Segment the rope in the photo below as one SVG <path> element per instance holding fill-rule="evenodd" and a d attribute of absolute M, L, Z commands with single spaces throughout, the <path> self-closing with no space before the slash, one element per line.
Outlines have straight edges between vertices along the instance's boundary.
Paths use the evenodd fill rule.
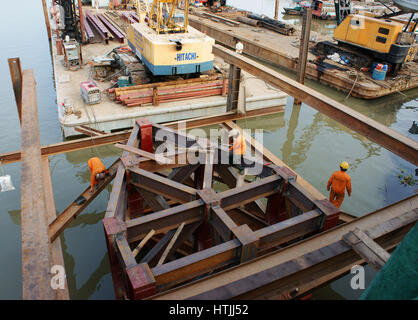
<path fill-rule="evenodd" d="M 354 88 L 357 83 L 359 76 L 359 72 L 356 72 L 356 78 L 351 89 L 348 94 L 343 100 L 343 101 L 347 100 L 350 96 Z"/>

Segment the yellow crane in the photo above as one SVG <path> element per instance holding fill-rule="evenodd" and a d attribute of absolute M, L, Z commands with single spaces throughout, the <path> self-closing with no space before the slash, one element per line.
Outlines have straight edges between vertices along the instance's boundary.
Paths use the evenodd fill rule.
<path fill-rule="evenodd" d="M 177 21 L 175 10 L 180 0 L 154 0 L 150 6 L 144 5 L 137 0 L 136 4 L 138 15 L 140 22 L 130 25 L 127 31 L 127 36 L 128 44 L 142 62 L 153 75 L 177 75 L 184 74 L 198 75 L 202 72 L 212 70 L 214 57 L 212 53 L 212 47 L 215 42 L 213 39 L 188 25 L 189 0 L 185 1 L 184 17 L 181 21 Z"/>
<path fill-rule="evenodd" d="M 153 3 L 151 4 L 151 8 L 148 8 L 147 2 L 136 0 L 136 5 L 138 17 L 143 17 L 145 20 L 145 15 L 149 17 L 147 22 L 149 27 L 157 32 L 157 34 L 164 33 L 176 33 L 187 32 L 188 28 L 188 21 L 189 1 L 185 1 L 184 20 L 184 24 L 179 24 L 175 21 L 174 16 L 175 9 L 180 1 L 178 0 L 153 0 Z M 164 14 L 163 9 L 165 9 L 166 16 Z"/>

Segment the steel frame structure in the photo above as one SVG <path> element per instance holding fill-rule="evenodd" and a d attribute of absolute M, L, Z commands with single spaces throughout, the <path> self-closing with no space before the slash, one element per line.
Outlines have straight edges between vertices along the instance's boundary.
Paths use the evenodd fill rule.
<path fill-rule="evenodd" d="M 299 183 L 297 175 L 286 166 L 278 166 L 261 159 L 262 170 L 255 181 L 237 187 L 235 170 L 229 164 L 222 164 L 219 160 L 228 155 L 228 147 L 215 145 L 208 140 L 187 135 L 159 125 L 138 121 L 129 138 L 119 166 L 103 223 L 105 232 L 116 298 L 144 299 L 190 281 L 240 264 L 337 225 L 340 211 L 326 199 L 317 199 Z M 174 146 L 185 147 L 186 151 L 177 151 L 170 156 L 175 163 L 159 163 L 137 147 L 140 140 L 144 147 L 144 141 L 152 139 L 154 148 L 159 144 L 155 136 L 162 133 Z M 184 153 L 199 152 L 203 159 L 213 160 L 191 164 L 187 161 L 181 164 L 176 160 Z M 153 229 L 152 244 L 146 245 L 136 259 L 132 250 Z M 211 186 L 216 179 L 230 188 L 226 191 L 216 192 Z M 267 206 L 260 205 L 261 198 L 267 199 Z"/>

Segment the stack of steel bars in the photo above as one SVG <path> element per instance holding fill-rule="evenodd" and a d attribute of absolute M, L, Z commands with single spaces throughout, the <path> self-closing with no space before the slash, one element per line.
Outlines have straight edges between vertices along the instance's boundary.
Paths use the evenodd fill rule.
<path fill-rule="evenodd" d="M 102 14 L 93 15 L 89 10 L 85 10 L 85 15 L 86 19 L 85 19 L 84 23 L 89 40 L 95 35 L 91 31 L 91 26 L 95 28 L 105 42 L 108 43 L 109 39 L 114 38 L 119 42 L 123 44 L 125 36 L 118 27 L 116 27 L 112 21 L 110 21 Z M 88 29 L 90 31 L 90 35 L 89 33 Z"/>
<path fill-rule="evenodd" d="M 134 16 L 129 12 L 123 12 L 122 15 L 122 19 L 130 23 L 131 24 L 139 22 L 139 20 L 137 16 L 136 15 Z"/>
<path fill-rule="evenodd" d="M 151 103 L 155 106 L 162 102 L 166 102 L 175 100 L 220 95 L 226 95 L 227 91 L 228 81 L 227 79 L 218 79 L 214 76 L 205 79 L 197 78 L 199 79 L 180 80 L 138 85 L 134 86 L 110 89 L 109 93 L 117 102 L 127 106 L 128 107 L 135 107 Z"/>

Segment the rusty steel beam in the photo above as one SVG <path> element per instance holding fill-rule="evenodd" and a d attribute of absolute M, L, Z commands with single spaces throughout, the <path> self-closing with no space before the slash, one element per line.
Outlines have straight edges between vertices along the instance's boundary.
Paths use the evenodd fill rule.
<path fill-rule="evenodd" d="M 109 175 L 104 178 L 96 187 L 93 193 L 90 192 L 90 186 L 85 189 L 80 195 L 79 197 L 83 196 L 86 200 L 83 204 L 79 205 L 74 201 L 60 214 L 56 218 L 53 222 L 49 224 L 49 237 L 51 242 L 54 242 L 70 223 L 88 206 L 115 177 L 117 169 L 120 163 L 118 158 L 108 169 Z"/>
<path fill-rule="evenodd" d="M 233 229 L 237 227 L 237 225 L 233 220 L 223 209 L 218 206 L 215 206 L 211 208 L 213 212 L 211 224 L 214 226 L 221 238 L 225 241 L 227 241 L 232 240 L 233 236 L 232 228 Z"/>
<path fill-rule="evenodd" d="M 107 218 L 115 217 L 124 218 L 127 203 L 126 180 L 126 171 L 124 165 L 121 163 L 119 163 L 117 170 L 115 179 L 108 203 L 105 216 Z M 131 146 L 137 143 L 137 136 L 139 129 L 137 125 L 132 130 L 128 140 L 127 145 Z M 128 155 L 128 152 L 124 151 L 121 158 Z M 124 206 L 120 204 L 123 202 Z"/>
<path fill-rule="evenodd" d="M 340 123 L 352 130 L 357 132 L 395 154 L 417 166 L 418 164 L 418 143 L 410 139 L 364 115 L 318 92 L 250 59 L 226 49 L 219 45 L 213 45 L 213 53 L 222 58 L 227 62 L 233 64 L 276 87 L 290 95 Z"/>
<path fill-rule="evenodd" d="M 414 224 L 418 219 L 418 194 L 366 215 L 348 223 L 336 227 L 328 231 L 275 252 L 255 259 L 246 263 L 198 281 L 183 286 L 165 293 L 158 294 L 150 299 L 233 299 L 256 299 L 271 295 L 279 296 L 292 289 L 299 288 L 298 294 L 305 293 L 344 274 L 351 266 L 359 261 L 357 254 L 353 251 L 351 246 L 347 245 L 342 238 L 348 231 L 358 228 L 367 232 L 368 236 L 376 241 L 385 248 L 396 245 Z"/>
<path fill-rule="evenodd" d="M 130 176 L 129 183 L 130 183 L 136 186 L 155 193 L 161 195 L 170 199 L 176 200 L 182 203 L 193 201 L 196 197 L 197 190 L 166 178 L 139 168 L 130 168 L 128 169 Z"/>
<path fill-rule="evenodd" d="M 22 143 L 21 189 L 21 227 L 22 249 L 22 296 L 24 300 L 42 300 L 46 299 L 50 300 L 56 298 L 56 293 L 51 286 L 51 264 L 52 260 L 50 244 L 48 234 L 48 227 L 47 208 L 41 157 L 36 92 L 36 85 L 33 70 L 23 70 L 22 85 L 22 121 L 21 125 Z"/>
<path fill-rule="evenodd" d="M 121 132 L 111 133 L 100 136 L 86 138 L 68 141 L 49 145 L 41 147 L 41 154 L 44 156 L 48 156 L 70 152 L 94 147 L 123 142 L 129 139 L 131 130 L 127 130 Z M 177 129 L 180 124 L 185 124 L 188 129 L 204 126 L 208 126 L 221 123 L 225 121 L 229 121 L 274 114 L 285 111 L 283 107 L 272 107 L 262 109 L 249 111 L 245 114 L 237 114 L 233 112 L 226 113 L 222 115 L 185 120 L 172 122 L 164 125 L 173 129 Z M 17 162 L 21 160 L 21 151 L 14 151 L 6 153 L 0 154 L 0 160 L 3 164 L 7 164 Z"/>
<path fill-rule="evenodd" d="M 313 201 L 320 201 L 327 198 L 313 186 L 301 176 L 292 169 L 288 168 L 297 174 L 296 182 L 291 184 L 296 188 L 291 190 L 292 194 L 296 197 L 300 188 L 296 187 L 299 186 L 303 189 L 303 198 L 307 198 Z M 264 146 L 252 137 L 247 137 L 253 149 L 259 151 L 263 156 L 264 160 L 271 162 L 277 166 L 282 167 L 282 166 L 287 167 L 287 165 L 280 159 Z M 241 128 L 232 121 L 223 122 L 223 126 L 230 130 L 232 129 L 236 129 L 243 133 Z M 342 214 L 344 215 L 340 215 L 340 220 L 344 222 L 350 222 L 357 218 L 347 213 Z M 310 208 L 305 211 L 307 211 L 314 208 Z"/>
<path fill-rule="evenodd" d="M 57 217 L 57 213 L 54 198 L 51 176 L 49 163 L 49 159 L 47 157 L 43 157 L 42 160 L 43 185 L 45 189 L 45 199 L 47 214 L 47 220 L 49 224 Z M 51 254 L 51 267 L 55 265 L 65 267 L 62 249 L 61 242 L 58 238 L 57 240 L 50 244 Z M 70 300 L 68 284 L 66 277 L 63 281 L 64 281 L 64 288 L 62 289 L 56 290 L 57 300 Z"/>
<path fill-rule="evenodd" d="M 70 152 L 79 150 L 111 144 L 126 141 L 129 137 L 131 131 L 124 131 L 122 132 L 108 134 L 92 137 L 83 138 L 49 145 L 41 147 L 41 156 L 48 156 Z M 13 163 L 21 160 L 21 151 L 15 151 L 13 152 L 5 153 L 0 155 L 0 160 L 4 164 Z"/>
<path fill-rule="evenodd" d="M 260 198 L 269 196 L 277 192 L 277 189 L 282 179 L 281 177 L 275 175 L 270 177 L 264 178 L 254 182 L 246 184 L 242 186 L 219 193 L 219 195 L 221 198 L 221 207 L 225 210 L 229 210 L 246 204 L 254 201 Z"/>
<path fill-rule="evenodd" d="M 17 107 L 20 123 L 22 122 L 22 72 L 20 60 L 19 58 L 9 58 L 8 61 L 11 79 Z M 1 159 L 0 157 L 0 161 L 2 161 Z"/>
<path fill-rule="evenodd" d="M 181 225 L 182 222 L 191 223 L 199 221 L 203 218 L 202 214 L 203 206 L 204 206 L 201 200 L 197 200 L 173 207 L 168 209 L 137 218 L 126 221 L 127 233 L 127 238 L 130 243 L 138 240 L 142 238 L 153 228 L 157 234 L 166 232 Z"/>

